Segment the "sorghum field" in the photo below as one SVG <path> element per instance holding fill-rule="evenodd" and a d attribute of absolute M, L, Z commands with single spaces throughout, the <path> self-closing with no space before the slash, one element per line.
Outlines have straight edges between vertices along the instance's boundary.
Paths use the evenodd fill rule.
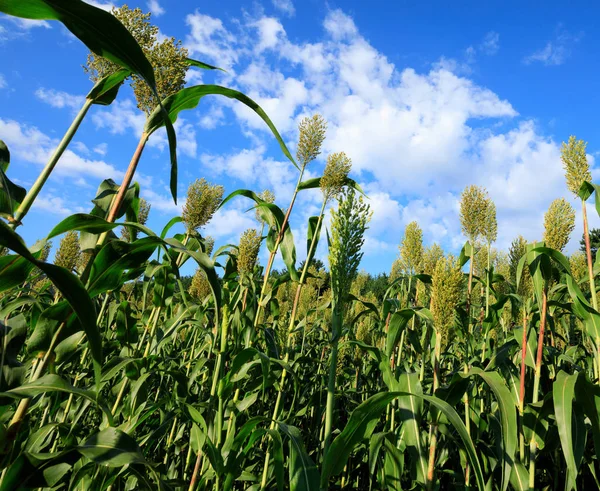
<path fill-rule="evenodd" d="M 91 50 L 85 69 L 94 83 L 83 106 L 34 184 L 27 190 L 10 181 L 10 149 L 0 140 L 0 334 L 0 489 L 213 489 L 369 490 L 460 489 L 598 489 L 600 441 L 600 316 L 595 282 L 600 268 L 590 244 L 585 203 L 593 194 L 600 213 L 599 189 L 592 182 L 584 143 L 573 137 L 563 144 L 562 157 L 568 189 L 582 200 L 585 252 L 566 257 L 562 252 L 575 226 L 575 211 L 565 199 L 556 199 L 545 214 L 545 233 L 535 244 L 517 237 L 508 251 L 496 251 L 496 207 L 483 187 L 467 186 L 460 199 L 460 224 L 468 241 L 456 257 L 434 244 L 425 248 L 417 221 L 399 232 L 399 256 L 383 280 L 359 273 L 364 237 L 371 215 L 368 197 L 348 175 L 352 160 L 342 152 L 329 155 L 323 177 L 306 179 L 305 172 L 320 153 L 328 126 L 319 114 L 301 121 L 296 155 L 291 154 L 267 114 L 243 93 L 216 85 L 184 86 L 186 70 L 213 70 L 217 68 L 188 58 L 186 50 L 172 38 L 157 42 L 157 31 L 140 11 L 123 7 L 110 14 L 78 0 L 0 0 L 0 11 L 12 16 L 59 21 Z M 181 111 L 193 110 L 205 95 L 225 96 L 256 111 L 297 170 L 297 185 L 291 202 L 279 203 L 270 191 L 238 190 L 224 197 L 224 190 L 199 176 L 188 191 L 182 213 L 154 232 L 144 225 L 151 211 L 134 179 L 148 138 L 165 126 L 169 139 L 173 199 L 177 188 L 176 134 L 172 126 Z M 58 222 L 44 241 L 25 245 L 18 229 L 92 106 L 112 104 L 125 80 L 131 80 L 139 106 L 148 118 L 123 182 L 102 181 L 88 213 L 78 213 Z M 257 228 L 245 231 L 238 245 L 216 244 L 202 229 L 230 200 L 243 200 L 256 216 Z M 307 261 L 298 262 L 289 220 L 298 193 L 321 192 L 322 212 L 308 220 Z M 327 243 L 328 263 L 314 258 L 319 241 Z M 185 263 L 197 269 L 192 279 L 179 273 Z M 262 248 L 269 251 L 266 265 L 256 261 Z M 48 262 L 51 243 L 59 243 L 53 263 Z M 273 269 L 276 256 L 283 258 L 284 271 Z M 175 224 L 185 225 L 185 234 L 171 233 Z M 330 227 L 324 211 L 333 203 Z"/>

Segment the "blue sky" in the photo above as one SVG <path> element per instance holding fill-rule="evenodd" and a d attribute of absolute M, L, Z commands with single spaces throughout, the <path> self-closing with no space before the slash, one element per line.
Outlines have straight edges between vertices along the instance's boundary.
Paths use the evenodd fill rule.
<path fill-rule="evenodd" d="M 458 196 L 468 183 L 485 186 L 496 203 L 499 223 L 498 247 L 506 248 L 519 233 L 529 240 L 541 238 L 544 213 L 552 199 L 564 196 L 578 206 L 567 191 L 559 157 L 560 143 L 573 133 L 587 141 L 590 164 L 599 149 L 593 137 L 600 97 L 596 87 L 598 67 L 594 65 L 600 35 L 591 23 L 600 12 L 590 3 L 576 5 L 519 3 L 463 2 L 460 7 L 440 2 L 361 1 L 327 2 L 283 0 L 205 2 L 129 1 L 129 5 L 151 11 L 161 34 L 180 38 L 193 57 L 227 69 L 227 74 L 189 71 L 188 84 L 215 83 L 240 89 L 262 105 L 294 151 L 299 120 L 318 111 L 328 120 L 329 128 L 321 159 L 310 165 L 309 177 L 320 175 L 327 154 L 344 150 L 353 160 L 353 176 L 367 192 L 374 214 L 366 240 L 363 267 L 370 272 L 389 271 L 406 224 L 416 219 L 424 230 L 425 243 L 439 242 L 447 251 L 457 252 L 464 242 L 458 220 Z M 9 177 L 29 188 L 92 86 L 81 68 L 88 51 L 57 22 L 27 22 L 0 15 L 0 135 L 13 153 Z M 274 190 L 279 206 L 287 207 L 297 175 L 262 122 L 241 104 L 210 97 L 178 120 L 181 207 L 188 183 L 201 177 L 224 185 L 227 193 L 239 188 Z M 126 86 L 113 106 L 92 108 L 70 148 L 19 231 L 30 245 L 71 212 L 88 212 L 98 184 L 108 176 L 120 182 L 140 134 L 145 117 L 136 109 L 131 90 Z M 168 193 L 168 155 L 163 134 L 155 134 L 135 176 L 142 186 L 142 194 L 152 205 L 149 226 L 159 230 L 178 210 Z M 205 230 L 220 244 L 236 242 L 243 229 L 258 226 L 242 198 L 226 206 Z M 317 213 L 321 198 L 317 190 L 301 193 L 292 222 L 300 260 L 304 255 L 307 217 Z M 578 225 L 566 252 L 577 250 L 581 230 L 578 207 Z M 600 225 L 595 209 L 590 209 L 592 227 Z M 95 2 L 106 9 L 113 4 Z M 326 256 L 323 243 L 319 255 Z"/>

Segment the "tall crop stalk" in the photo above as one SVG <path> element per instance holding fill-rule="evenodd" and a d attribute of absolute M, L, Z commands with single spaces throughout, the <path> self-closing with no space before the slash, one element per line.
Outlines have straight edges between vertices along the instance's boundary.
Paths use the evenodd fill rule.
<path fill-rule="evenodd" d="M 364 242 L 364 234 L 371 216 L 369 206 L 365 204 L 361 198 L 357 199 L 354 190 L 349 190 L 340 198 L 337 212 L 332 210 L 331 240 L 329 251 L 329 260 L 331 272 L 332 290 L 331 337 L 331 351 L 329 363 L 329 370 L 325 419 L 324 444 L 324 455 L 326 456 L 330 446 L 333 428 L 333 424 L 338 348 L 339 339 L 342 334 L 343 315 L 346 299 L 363 255 L 361 249 Z"/>
<path fill-rule="evenodd" d="M 305 170 L 308 164 L 316 159 L 320 153 L 321 146 L 325 138 L 326 126 L 325 120 L 319 115 L 315 115 L 312 117 L 303 119 L 299 126 L 299 139 L 297 153 L 297 159 L 300 164 L 300 173 L 289 205 L 278 233 L 273 249 L 270 254 L 264 273 L 263 282 L 258 300 L 257 310 L 255 316 L 253 326 L 255 331 L 260 321 L 263 305 L 262 305 L 266 292 L 273 263 L 280 244 L 284 237 L 289 218 L 296 200 Z"/>
<path fill-rule="evenodd" d="M 543 345 L 546 321 L 547 309 L 547 300 L 548 286 L 546 281 L 542 293 L 542 304 L 540 314 L 540 327 L 539 332 L 535 367 L 533 391 L 532 401 L 535 405 L 539 399 L 539 387 L 541 375 L 541 371 L 543 352 Z M 537 445 L 533 438 L 530 444 L 530 457 L 529 480 L 529 487 L 534 490 L 535 484 L 536 454 L 537 450 Z"/>
<path fill-rule="evenodd" d="M 329 155 L 320 186 L 323 196 L 322 204 L 304 264 L 296 290 L 287 331 L 284 362 L 287 366 L 289 361 L 291 346 L 297 313 L 302 291 L 310 265 L 319 241 L 321 228 L 326 206 L 329 201 L 341 193 L 351 167 L 351 160 L 342 152 L 341 152 Z M 287 371 L 284 366 L 282 372 L 279 387 L 271 422 L 270 429 L 273 430 L 278 417 L 284 388 Z M 267 450 L 260 489 L 265 489 L 270 452 Z"/>
<path fill-rule="evenodd" d="M 10 224 L 12 228 L 16 228 L 27 213 L 33 204 L 57 164 L 77 131 L 89 109 L 93 103 L 92 99 L 86 98 L 85 102 L 49 159 L 44 168 L 36 180 L 27 193 L 23 201 L 17 209 L 13 219 Z"/>

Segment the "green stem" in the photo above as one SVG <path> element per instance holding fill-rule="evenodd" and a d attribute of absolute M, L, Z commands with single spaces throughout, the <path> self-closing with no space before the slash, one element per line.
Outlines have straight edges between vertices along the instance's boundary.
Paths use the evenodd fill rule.
<path fill-rule="evenodd" d="M 338 338 L 332 343 L 327 391 L 326 411 L 325 428 L 325 446 L 324 455 L 327 455 L 328 450 L 331 443 L 333 424 L 334 403 L 337 365 L 338 349 Z"/>
<path fill-rule="evenodd" d="M 437 443 L 437 432 L 438 430 L 437 425 L 432 425 L 430 433 L 430 441 L 429 456 L 427 478 L 427 490 L 430 491 L 433 489 L 435 481 L 434 479 L 435 467 L 435 458 Z M 439 363 L 441 352 L 441 336 L 436 331 L 436 339 L 434 351 L 433 389 L 431 394 L 434 394 L 439 385 Z"/>
<path fill-rule="evenodd" d="M 257 306 L 257 310 L 255 316 L 253 325 L 256 330 L 262 311 L 262 301 L 265 296 L 271 269 L 279 246 L 283 238 L 286 227 L 299 190 L 299 186 L 302 181 L 302 179 L 305 169 L 305 165 L 303 165 L 289 206 L 286 213 L 273 250 L 270 254 L 269 259 L 264 274 L 263 282 Z"/>
<path fill-rule="evenodd" d="M 57 147 L 34 183 L 27 193 L 23 201 L 15 212 L 14 220 L 11 220 L 10 226 L 14 229 L 19 225 L 33 204 L 53 170 L 77 131 L 86 114 L 93 102 L 91 99 L 86 99 L 83 105 Z"/>
<path fill-rule="evenodd" d="M 520 382 L 519 399 L 520 427 L 521 425 L 520 438 L 520 455 L 521 463 L 525 464 L 525 446 L 524 427 L 523 423 L 524 413 L 525 386 L 526 368 L 527 344 L 527 328 L 528 326 L 527 315 L 525 307 L 523 305 L 523 333 L 522 337 L 521 360 Z"/>
<path fill-rule="evenodd" d="M 534 378 L 533 395 L 532 400 L 533 404 L 537 403 L 539 399 L 539 388 L 541 373 L 541 368 L 543 352 L 543 345 L 545 329 L 547 309 L 547 295 L 548 285 L 546 284 L 543 289 L 542 296 L 542 304 L 540 316 L 540 328 L 538 337 L 538 341 L 536 361 Z M 530 443 L 530 459 L 529 482 L 530 489 L 534 489 L 535 485 L 535 476 L 536 458 L 537 446 L 533 438 Z"/>

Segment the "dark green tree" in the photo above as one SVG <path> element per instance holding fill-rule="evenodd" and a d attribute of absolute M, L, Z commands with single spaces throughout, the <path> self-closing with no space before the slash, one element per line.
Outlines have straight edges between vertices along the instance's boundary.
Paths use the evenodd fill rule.
<path fill-rule="evenodd" d="M 600 229 L 594 228 L 589 231 L 590 242 L 590 246 L 592 257 L 592 261 L 596 262 L 595 261 L 597 252 L 600 247 Z M 582 236 L 580 243 L 580 249 L 585 255 L 586 251 L 585 242 L 585 238 Z"/>

